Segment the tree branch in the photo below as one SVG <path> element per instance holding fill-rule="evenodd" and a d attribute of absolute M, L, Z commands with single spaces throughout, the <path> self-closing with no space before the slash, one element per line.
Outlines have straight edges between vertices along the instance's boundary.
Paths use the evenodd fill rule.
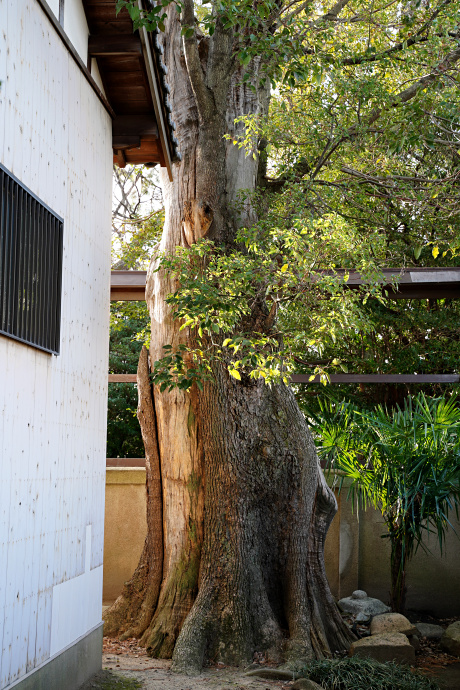
<path fill-rule="evenodd" d="M 391 103 L 386 107 L 374 109 L 370 114 L 365 122 L 365 129 L 374 124 L 381 116 L 385 112 L 392 108 L 397 108 L 411 100 L 421 91 L 441 77 L 445 75 L 460 59 L 460 46 L 457 49 L 448 53 L 442 61 L 433 71 L 393 97 Z M 324 150 L 316 164 L 313 172 L 311 176 L 312 181 L 332 155 L 344 142 L 352 139 L 359 135 L 363 130 L 363 126 L 356 124 L 349 128 L 347 132 L 334 142 L 330 142 L 328 147 Z M 302 159 L 292 172 L 284 175 L 277 179 L 270 181 L 267 185 L 274 191 L 280 191 L 286 182 L 294 177 L 298 178 L 308 173 L 313 166 L 309 166 L 306 160 Z"/>
<path fill-rule="evenodd" d="M 310 24 L 311 26 L 315 26 L 325 21 L 337 21 L 340 12 L 348 5 L 351 0 L 338 0 L 331 8 L 330 10 Z M 308 7 L 311 5 L 310 0 L 306 0 L 294 10 L 280 20 L 278 24 L 288 25 L 292 20 Z"/>
<path fill-rule="evenodd" d="M 350 1 L 351 0 L 339 0 L 319 19 L 324 20 L 333 21 L 337 19 L 339 14 Z"/>
<path fill-rule="evenodd" d="M 364 63 L 375 62 L 418 44 L 429 41 L 429 36 L 425 34 L 444 8 L 451 4 L 453 0 L 444 0 L 433 12 L 429 18 L 419 29 L 416 33 L 405 41 L 402 41 L 387 49 L 378 53 L 368 54 L 368 53 L 344 59 L 340 61 L 343 66 L 356 66 Z M 347 0 L 342 0 L 334 5 L 329 12 L 321 17 L 319 21 L 323 20 L 337 21 L 338 17 L 338 12 L 347 4 Z M 456 39 L 458 38 L 458 32 L 453 32 L 448 32 L 449 37 Z M 337 58 L 325 56 L 325 62 L 335 62 Z M 306 50 L 305 54 L 313 54 L 313 50 Z M 333 13 L 337 11 L 337 15 Z"/>

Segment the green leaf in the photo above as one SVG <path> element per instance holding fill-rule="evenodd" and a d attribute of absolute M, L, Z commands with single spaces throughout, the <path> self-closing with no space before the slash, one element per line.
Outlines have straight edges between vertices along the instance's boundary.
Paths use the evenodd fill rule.
<path fill-rule="evenodd" d="M 181 35 L 185 37 L 187 39 L 193 38 L 195 34 L 195 29 L 192 27 L 183 27 L 181 30 Z"/>

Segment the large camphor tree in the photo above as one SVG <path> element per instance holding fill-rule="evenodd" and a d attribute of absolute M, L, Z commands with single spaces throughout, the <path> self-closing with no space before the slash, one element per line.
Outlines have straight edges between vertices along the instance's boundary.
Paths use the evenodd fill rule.
<path fill-rule="evenodd" d="M 437 6 L 343 0 L 329 6 L 302 0 L 225 0 L 194 6 L 193 1 L 166 2 L 140 11 L 137 2 L 118 2 L 136 20 L 159 32 L 157 38 L 163 49 L 182 160 L 175 166 L 173 182 L 162 177 L 165 212 L 164 230 L 148 271 L 146 297 L 151 319 L 150 347 L 142 351 L 138 366 L 139 414 L 146 455 L 148 533 L 139 566 L 105 617 L 105 633 L 139 637 L 152 656 L 173 657 L 173 669 L 197 671 L 207 658 L 237 665 L 252 660 L 255 651 L 263 651 L 268 659 L 294 664 L 347 648 L 352 640 L 329 590 L 323 560 L 324 540 L 338 506 L 324 479 L 306 422 L 286 381 L 292 362 L 306 351 L 315 371 L 322 372 L 321 350 L 347 328 L 367 328 L 357 294 L 345 291 L 342 277 L 317 271 L 342 266 L 360 268 L 370 279 L 366 295 L 380 296 L 374 282 L 379 268 L 398 253 L 434 247 L 430 223 L 440 229 L 436 237 L 452 242 L 458 183 L 457 114 L 454 94 L 459 56 L 456 3 L 446 0 Z M 433 156 L 429 141 L 443 140 L 442 155 Z M 297 314 L 302 314 L 300 327 L 292 328 Z M 404 142 L 400 142 L 402 121 L 406 123 Z"/>

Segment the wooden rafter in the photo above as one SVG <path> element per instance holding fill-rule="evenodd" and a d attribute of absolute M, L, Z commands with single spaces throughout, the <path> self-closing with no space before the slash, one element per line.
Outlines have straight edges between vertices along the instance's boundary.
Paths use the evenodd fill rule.
<path fill-rule="evenodd" d="M 110 34 L 102 35 L 90 35 L 88 41 L 88 50 L 91 57 L 112 56 L 129 56 L 142 57 L 142 45 L 139 36 L 135 34 L 130 35 Z"/>
<path fill-rule="evenodd" d="M 105 95 L 115 115 L 113 125 L 113 148 L 114 162 L 123 168 L 126 164 L 159 164 L 167 168 L 170 180 L 172 180 L 172 161 L 179 159 L 178 143 L 174 133 L 175 126 L 171 117 L 171 105 L 168 98 L 169 88 L 166 81 L 166 67 L 163 63 L 157 37 L 143 29 L 133 32 L 133 24 L 125 7 L 117 14 L 115 0 L 82 0 L 90 34 L 88 41 L 89 64 L 96 60 Z"/>

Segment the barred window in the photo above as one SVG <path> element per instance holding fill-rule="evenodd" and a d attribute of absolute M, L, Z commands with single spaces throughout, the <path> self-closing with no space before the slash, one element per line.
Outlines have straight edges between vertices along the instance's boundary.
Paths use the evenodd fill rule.
<path fill-rule="evenodd" d="M 30 191 L 13 175 L 0 164 L 0 333 L 50 353 L 60 354 L 60 326 L 63 236 L 63 219 L 58 216 Z"/>

